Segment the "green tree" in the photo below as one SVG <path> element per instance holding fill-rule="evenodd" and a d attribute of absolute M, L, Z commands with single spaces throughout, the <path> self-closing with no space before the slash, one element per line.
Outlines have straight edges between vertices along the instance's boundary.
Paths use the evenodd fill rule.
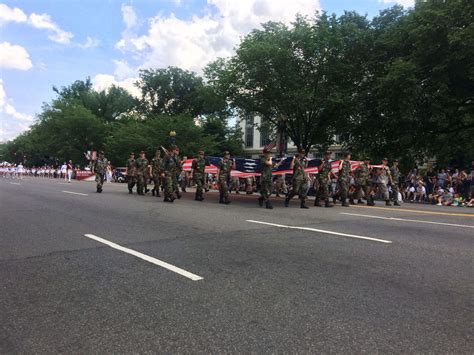
<path fill-rule="evenodd" d="M 240 44 L 234 57 L 228 61 L 220 60 L 212 63 L 205 71 L 211 85 L 215 86 L 217 92 L 225 93 L 231 103 L 242 115 L 257 115 L 277 128 L 286 129 L 289 136 L 298 147 L 308 150 L 314 145 L 320 150 L 326 149 L 332 142 L 340 121 L 346 119 L 350 102 L 349 89 L 355 85 L 352 75 L 353 69 L 349 60 L 343 61 L 344 51 L 342 44 L 353 47 L 359 45 L 359 38 L 354 35 L 346 40 L 342 36 L 341 22 L 350 22 L 351 28 L 362 32 L 368 25 L 364 17 L 351 14 L 340 20 L 334 16 L 330 17 L 324 13 L 311 20 L 298 16 L 291 28 L 279 23 L 270 22 L 263 25 L 263 30 L 253 30 Z"/>

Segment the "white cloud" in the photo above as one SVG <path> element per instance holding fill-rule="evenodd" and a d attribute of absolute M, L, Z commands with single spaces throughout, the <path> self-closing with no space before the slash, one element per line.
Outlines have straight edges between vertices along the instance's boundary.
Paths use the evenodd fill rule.
<path fill-rule="evenodd" d="M 0 68 L 26 70 L 32 69 L 32 63 L 30 59 L 29 55 L 25 48 L 21 46 L 17 45 L 13 45 L 8 42 L 0 43 Z"/>
<path fill-rule="evenodd" d="M 386 4 L 391 3 L 397 3 L 401 5 L 405 8 L 409 7 L 413 7 L 415 3 L 415 0 L 380 0 L 378 1 Z"/>
<path fill-rule="evenodd" d="M 121 81 L 117 81 L 113 75 L 103 74 L 97 74 L 93 79 L 93 85 L 94 89 L 98 91 L 105 90 L 109 88 L 114 85 L 120 87 L 124 88 L 126 90 L 132 95 L 136 97 L 141 97 L 141 92 L 134 84 L 139 78 L 128 78 Z"/>
<path fill-rule="evenodd" d="M 126 25 L 126 29 L 131 29 L 137 25 L 137 16 L 132 6 L 122 4 L 121 8 L 122 12 L 123 20 Z"/>
<path fill-rule="evenodd" d="M 11 8 L 4 4 L 0 4 L 0 25 L 10 22 L 19 22 L 19 23 L 28 21 L 27 20 L 27 16 L 26 15 L 21 9 L 17 8 Z"/>
<path fill-rule="evenodd" d="M 14 107 L 9 101 L 3 86 L 3 81 L 0 77 L 0 120 L 1 124 L 0 129 L 0 141 L 4 141 L 12 139 L 21 133 L 29 129 L 30 125 L 33 121 L 33 116 L 18 112 Z"/>
<path fill-rule="evenodd" d="M 113 61 L 116 67 L 114 74 L 118 80 L 122 80 L 129 77 L 133 77 L 137 75 L 137 70 L 131 67 L 126 61 L 122 60 L 115 60 Z"/>
<path fill-rule="evenodd" d="M 72 33 L 62 30 L 57 24 L 52 21 L 51 17 L 47 14 L 40 14 L 32 13 L 29 17 L 29 24 L 35 28 L 48 30 L 51 34 L 47 37 L 52 41 L 63 44 L 69 44 L 71 40 L 74 36 Z"/>
<path fill-rule="evenodd" d="M 149 27 L 146 34 L 139 36 L 133 34 L 130 30 L 130 21 L 125 21 L 125 13 L 122 7 L 126 29 L 116 47 L 126 52 L 131 52 L 141 63 L 140 68 L 175 66 L 194 71 L 200 72 L 206 64 L 219 57 L 224 57 L 232 55 L 234 48 L 239 42 L 241 37 L 264 22 L 271 21 L 279 21 L 290 24 L 298 13 L 311 16 L 320 9 L 319 0 L 294 0 L 290 2 L 286 0 L 243 0 L 239 1 L 219 0 L 207 0 L 208 4 L 207 14 L 200 16 L 194 16 L 188 20 L 179 19 L 173 14 L 167 16 L 157 15 L 149 20 Z M 136 25 L 136 20 L 132 23 Z"/>
<path fill-rule="evenodd" d="M 87 36 L 86 42 L 82 44 L 78 44 L 79 47 L 83 49 L 93 48 L 98 46 L 100 42 L 98 39 L 92 38 L 89 36 Z"/>

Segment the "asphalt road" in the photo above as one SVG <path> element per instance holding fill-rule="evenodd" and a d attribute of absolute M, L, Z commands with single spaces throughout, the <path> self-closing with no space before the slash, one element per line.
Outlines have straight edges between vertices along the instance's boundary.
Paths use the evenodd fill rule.
<path fill-rule="evenodd" d="M 0 179 L 0 353 L 225 353 L 313 353 L 396 352 L 471 353 L 474 346 L 472 337 L 473 307 L 473 265 L 474 211 L 464 208 L 411 205 L 395 208 L 340 207 L 300 209 L 296 200 L 286 209 L 281 199 L 276 201 L 274 210 L 259 209 L 255 197 L 231 195 L 233 202 L 230 206 L 218 205 L 216 193 L 207 194 L 204 202 L 194 201 L 191 192 L 171 205 L 151 196 L 128 195 L 124 184 L 105 185 L 103 194 L 94 193 L 94 183 L 82 182 L 65 183 L 40 179 L 14 180 Z M 128 249 L 120 250 L 84 235 L 99 237 Z M 178 268 L 171 270 L 155 264 L 156 259 Z M 144 259 L 128 253 L 129 249 L 145 254 Z M 199 280 L 190 279 L 185 272 L 195 275 Z"/>

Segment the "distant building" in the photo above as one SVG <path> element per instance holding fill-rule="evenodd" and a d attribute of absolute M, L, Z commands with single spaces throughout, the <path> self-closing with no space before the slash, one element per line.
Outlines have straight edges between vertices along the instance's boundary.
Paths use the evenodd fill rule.
<path fill-rule="evenodd" d="M 262 119 L 258 116 L 250 116 L 245 119 L 240 120 L 239 124 L 243 133 L 244 149 L 244 153 L 247 158 L 258 158 L 262 153 L 263 148 L 269 141 L 269 136 L 264 134 L 256 127 L 259 127 Z M 335 136 L 334 140 L 337 143 L 331 146 L 327 149 L 333 153 L 331 157 L 333 159 L 340 159 L 342 156 L 342 147 L 339 143 L 339 136 Z M 296 154 L 297 148 L 291 140 L 288 141 L 288 155 Z M 322 153 L 315 150 L 312 150 L 308 155 L 309 158 L 322 158 Z M 274 148 L 273 152 L 277 152 L 277 148 Z"/>

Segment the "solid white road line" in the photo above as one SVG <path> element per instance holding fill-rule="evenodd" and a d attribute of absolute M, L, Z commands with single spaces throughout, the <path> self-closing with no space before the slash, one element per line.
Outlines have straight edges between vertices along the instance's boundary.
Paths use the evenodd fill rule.
<path fill-rule="evenodd" d="M 83 196 L 88 196 L 88 194 L 74 192 L 68 191 L 63 191 L 61 192 L 66 193 L 73 194 Z"/>
<path fill-rule="evenodd" d="M 17 185 L 22 185 L 19 183 L 10 182 L 10 184 Z"/>
<path fill-rule="evenodd" d="M 261 224 L 268 225 L 281 228 L 296 229 L 311 231 L 327 234 L 335 235 L 340 236 L 351 238 L 360 239 L 378 242 L 385 243 L 392 243 L 392 241 L 385 240 L 356 235 L 349 234 L 330 231 L 306 227 L 291 226 L 287 225 L 283 225 L 271 223 L 252 220 L 246 220 L 247 222 Z"/>
<path fill-rule="evenodd" d="M 113 248 L 134 256 L 154 264 L 162 267 L 176 273 L 188 278 L 194 281 L 202 280 L 203 278 L 199 276 L 165 262 L 136 251 L 122 246 L 91 234 L 85 234 L 86 237 L 107 245 Z"/>
<path fill-rule="evenodd" d="M 369 218 L 378 219 L 379 219 L 408 222 L 419 223 L 430 224 L 441 225 L 458 227 L 465 228 L 474 228 L 474 226 L 473 226 L 458 224 L 439 222 L 428 221 L 416 220 L 400 218 L 392 217 L 387 217 L 375 216 L 359 214 L 349 213 L 341 213 L 339 214 L 354 216 Z"/>

